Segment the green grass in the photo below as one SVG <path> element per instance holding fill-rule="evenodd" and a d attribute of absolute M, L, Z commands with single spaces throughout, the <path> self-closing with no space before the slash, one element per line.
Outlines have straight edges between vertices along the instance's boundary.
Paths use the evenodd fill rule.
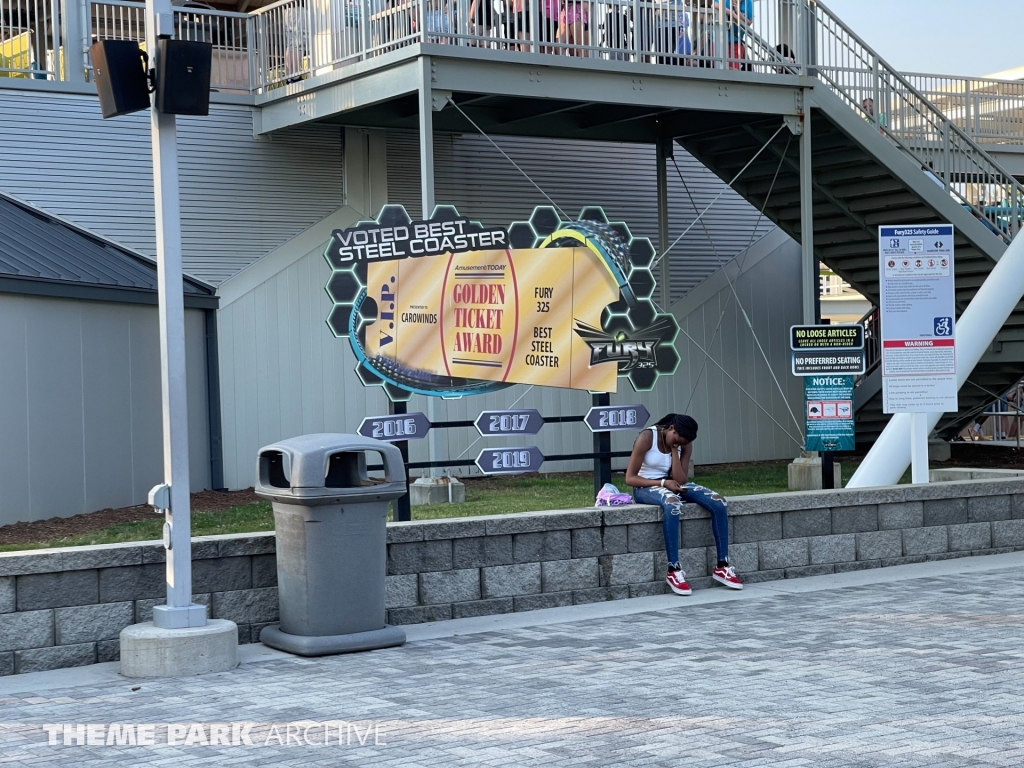
<path fill-rule="evenodd" d="M 413 507 L 413 520 L 448 518 L 589 507 L 594 503 L 592 475 L 584 473 L 567 475 L 504 477 L 469 479 L 466 483 L 466 503 L 456 505 L 427 505 Z M 729 497 L 787 491 L 787 461 L 730 467 L 720 465 L 697 473 L 693 480 Z M 163 519 L 155 515 L 151 519 L 118 524 L 77 536 L 33 543 L 0 545 L 0 551 L 8 551 L 154 540 L 161 539 Z M 195 536 L 266 531 L 275 529 L 270 502 L 260 502 L 216 512 L 201 512 L 192 514 L 192 529 Z M 842 463 L 843 483 L 847 482 L 856 467 L 856 462 L 847 460 Z M 622 491 L 627 491 L 621 471 L 615 474 L 613 481 Z M 909 469 L 901 482 L 909 482 Z"/>

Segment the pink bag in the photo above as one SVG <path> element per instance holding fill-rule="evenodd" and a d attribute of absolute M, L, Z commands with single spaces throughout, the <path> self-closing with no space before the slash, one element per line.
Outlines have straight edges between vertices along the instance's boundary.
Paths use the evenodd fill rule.
<path fill-rule="evenodd" d="M 617 487 L 610 483 L 606 483 L 598 493 L 595 506 L 616 506 L 632 504 L 633 500 L 631 496 L 620 492 Z"/>

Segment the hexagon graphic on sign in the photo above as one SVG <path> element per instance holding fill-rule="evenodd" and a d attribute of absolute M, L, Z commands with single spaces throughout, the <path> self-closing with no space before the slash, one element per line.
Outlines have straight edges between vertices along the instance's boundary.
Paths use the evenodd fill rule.
<path fill-rule="evenodd" d="M 483 450 L 478 456 L 475 463 L 482 473 L 487 475 L 510 474 L 516 474 L 530 472 L 537 472 L 544 461 L 544 456 L 538 447 L 529 447 L 497 448 Z"/>
<path fill-rule="evenodd" d="M 357 431 L 362 436 L 390 442 L 420 439 L 425 438 L 432 425 L 428 418 L 422 412 L 365 417 Z"/>
<path fill-rule="evenodd" d="M 518 410 L 482 411 L 474 423 L 480 434 L 484 436 L 512 436 L 522 434 L 534 435 L 538 433 L 544 424 L 543 416 L 535 409 L 522 409 Z"/>
<path fill-rule="evenodd" d="M 591 408 L 585 416 L 584 421 L 592 432 L 599 432 L 643 429 L 651 415 L 643 404 L 633 404 L 631 405 L 597 406 Z"/>

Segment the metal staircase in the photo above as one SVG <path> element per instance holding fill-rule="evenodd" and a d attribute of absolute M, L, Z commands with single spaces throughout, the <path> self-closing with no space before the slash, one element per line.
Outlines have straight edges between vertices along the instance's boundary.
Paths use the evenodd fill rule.
<path fill-rule="evenodd" d="M 878 305 L 877 227 L 883 224 L 949 222 L 957 228 L 955 274 L 959 316 L 1020 228 L 1022 202 L 1021 185 L 979 146 L 820 3 L 807 5 L 812 33 L 807 72 L 816 76 L 810 98 L 813 167 L 814 250 L 819 260 Z M 801 241 L 800 185 L 797 143 L 784 130 L 732 186 L 795 239 Z M 1024 340 L 1024 303 L 1018 305 L 993 347 L 1009 341 L 1008 354 L 990 353 L 977 367 L 960 393 L 961 414 L 946 414 L 937 431 L 954 433 L 965 419 L 1024 375 L 1024 355 L 1015 353 L 1013 341 Z M 730 181 L 778 129 L 777 118 L 678 137 L 677 141 L 724 180 Z M 858 413 L 858 440 L 874 441 L 889 419 L 881 411 L 881 394 L 876 372 L 863 378 Z"/>

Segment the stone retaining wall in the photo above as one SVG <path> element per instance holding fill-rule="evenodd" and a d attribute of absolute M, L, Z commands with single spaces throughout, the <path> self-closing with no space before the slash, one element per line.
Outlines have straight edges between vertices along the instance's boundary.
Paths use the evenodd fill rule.
<path fill-rule="evenodd" d="M 658 507 L 630 506 L 388 524 L 387 609 L 390 624 L 407 624 L 661 594 L 666 563 Z M 845 491 L 815 491 L 739 497 L 730 500 L 730 557 L 747 583 L 1024 549 L 1024 478 Z M 0 553 L 0 675 L 82 665 L 118 659 L 118 633 L 127 625 L 148 620 L 164 596 L 164 547 L 153 542 Z M 240 643 L 257 642 L 261 628 L 278 620 L 275 545 L 273 533 L 198 537 L 193 542 L 195 600 L 210 607 L 210 616 L 237 622 Z M 709 519 L 701 509 L 689 504 L 681 524 L 681 560 L 695 589 L 714 586 L 708 574 L 716 559 Z"/>

